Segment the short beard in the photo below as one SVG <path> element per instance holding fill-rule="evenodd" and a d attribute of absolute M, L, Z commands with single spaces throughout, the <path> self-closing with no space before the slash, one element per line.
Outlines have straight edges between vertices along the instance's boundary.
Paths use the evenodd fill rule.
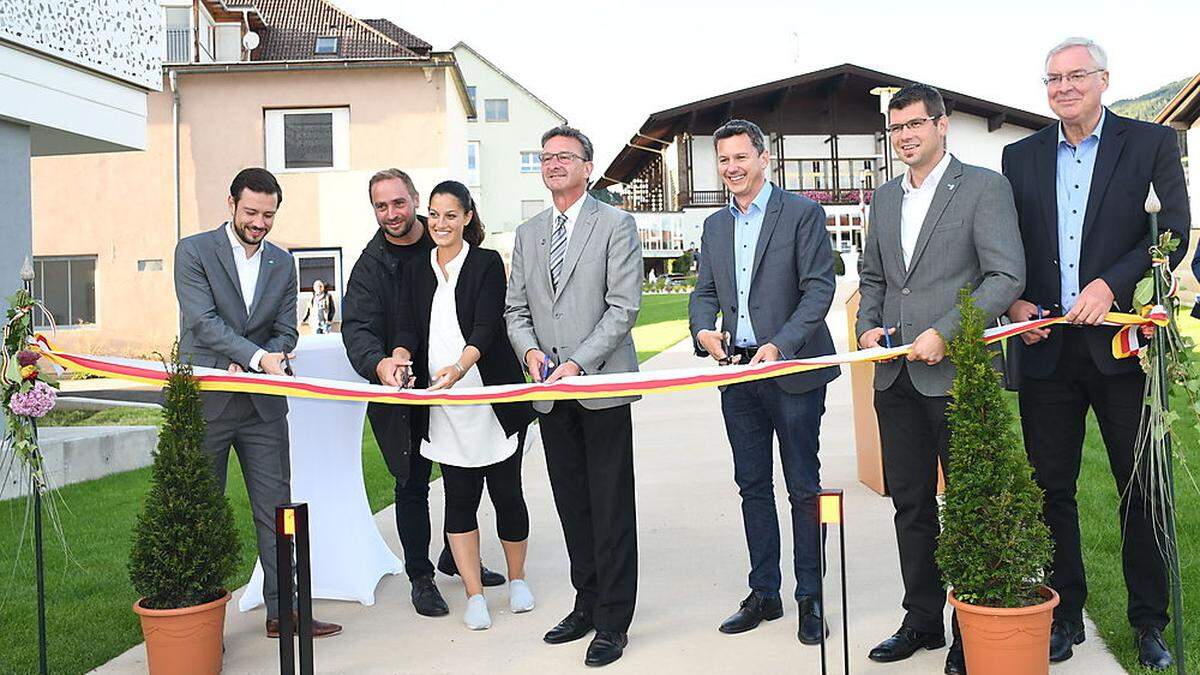
<path fill-rule="evenodd" d="M 415 214 L 414 217 L 406 223 L 404 228 L 399 234 L 394 234 L 391 232 L 386 224 L 380 224 L 380 228 L 384 233 L 387 236 L 397 239 L 403 238 L 410 234 L 417 222 Z"/>

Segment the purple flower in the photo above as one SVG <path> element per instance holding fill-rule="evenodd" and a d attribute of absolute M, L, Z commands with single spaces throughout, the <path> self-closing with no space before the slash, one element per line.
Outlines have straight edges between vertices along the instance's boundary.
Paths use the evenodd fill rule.
<path fill-rule="evenodd" d="M 22 367 L 33 365 L 39 360 L 40 356 L 38 353 L 30 350 L 20 350 L 17 355 L 17 360 Z"/>
<path fill-rule="evenodd" d="M 56 393 L 54 389 L 43 382 L 37 381 L 29 391 L 16 393 L 11 396 L 9 403 L 10 408 L 14 414 L 20 416 L 40 418 L 47 414 L 55 405 Z"/>

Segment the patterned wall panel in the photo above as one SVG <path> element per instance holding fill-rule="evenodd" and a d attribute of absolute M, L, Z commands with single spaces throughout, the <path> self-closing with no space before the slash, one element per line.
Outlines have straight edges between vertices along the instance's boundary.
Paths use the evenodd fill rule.
<path fill-rule="evenodd" d="M 161 88 L 161 42 L 160 9 L 156 0 L 0 0 L 0 40 L 7 40 L 31 49 L 105 74 L 117 79 L 155 90 Z"/>

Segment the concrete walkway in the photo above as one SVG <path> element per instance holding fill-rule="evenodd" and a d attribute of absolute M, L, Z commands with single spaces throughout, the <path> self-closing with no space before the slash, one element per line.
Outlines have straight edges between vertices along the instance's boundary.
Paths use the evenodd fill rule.
<path fill-rule="evenodd" d="M 615 673 L 820 673 L 820 651 L 796 641 L 796 604 L 787 599 L 785 617 L 738 636 L 721 635 L 716 628 L 745 595 L 748 565 L 738 499 L 716 389 L 651 397 L 634 405 L 641 586 L 626 656 L 605 671 Z M 460 619 L 465 603 L 461 583 L 439 575 L 438 583 L 451 608 L 450 616 L 433 619 L 416 616 L 408 599 L 409 584 L 403 576 L 386 578 L 380 583 L 375 606 L 326 601 L 316 603 L 316 617 L 344 624 L 345 634 L 315 642 L 318 673 L 537 673 L 548 674 L 594 672 L 581 665 L 588 639 L 554 647 L 543 643 L 540 636 L 571 610 L 573 599 L 562 533 L 553 505 L 540 445 L 533 445 L 524 464 L 525 488 L 531 519 L 530 557 L 526 575 L 539 603 L 535 611 L 517 616 L 508 612 L 506 589 L 488 589 L 494 627 L 484 632 L 467 631 Z M 868 661 L 867 650 L 899 626 L 901 592 L 891 504 L 856 481 L 848 374 L 831 384 L 822 433 L 823 484 L 846 489 L 851 671 L 892 675 L 941 673 L 946 651 L 923 652 L 904 662 L 885 665 Z M 226 627 L 225 673 L 278 673 L 277 643 L 263 638 L 263 612 L 237 613 L 233 602 Z M 1123 673 L 1088 623 L 1088 641 L 1075 649 L 1075 658 L 1052 669 L 1053 675 Z M 830 672 L 841 672 L 841 609 L 836 601 L 836 558 L 830 557 L 828 617 L 835 631 L 829 643 Z M 492 515 L 486 499 L 480 521 L 484 531 L 484 560 L 493 569 L 503 570 L 503 558 L 495 535 Z M 98 670 L 103 673 L 145 673 L 145 651 L 140 645 Z M 646 369 L 681 368 L 698 363 L 683 343 L 648 361 Z M 786 551 L 790 551 L 790 530 L 782 477 L 777 468 L 776 489 Z M 391 507 L 377 515 L 379 526 L 392 549 L 399 551 Z M 836 310 L 829 318 L 838 345 L 845 344 L 844 315 Z M 435 531 L 441 526 L 442 492 L 435 484 L 431 497 Z M 784 562 L 784 596 L 789 598 L 794 581 L 788 554 Z"/>

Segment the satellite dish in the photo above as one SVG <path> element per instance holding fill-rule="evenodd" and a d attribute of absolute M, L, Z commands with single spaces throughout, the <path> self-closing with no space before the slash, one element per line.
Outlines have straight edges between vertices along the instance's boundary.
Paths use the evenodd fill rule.
<path fill-rule="evenodd" d="M 249 51 L 256 49 L 260 43 L 260 36 L 256 33 L 252 31 L 248 31 L 243 37 L 242 42 L 244 48 Z"/>

